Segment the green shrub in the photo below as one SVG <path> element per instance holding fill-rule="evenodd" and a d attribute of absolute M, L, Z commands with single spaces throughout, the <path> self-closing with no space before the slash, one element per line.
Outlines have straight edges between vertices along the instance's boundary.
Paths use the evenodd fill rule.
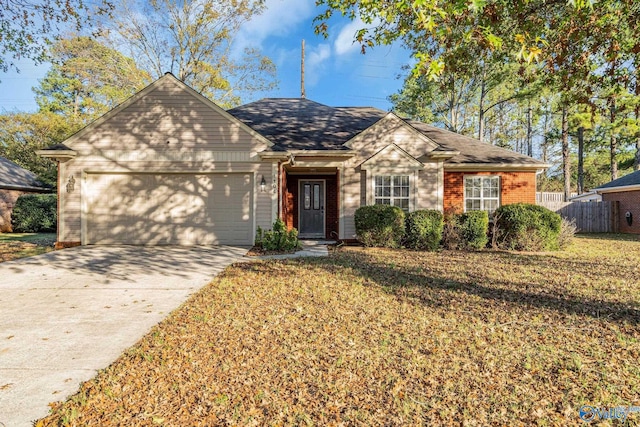
<path fill-rule="evenodd" d="M 496 211 L 496 227 L 500 234 L 498 241 L 498 246 L 503 249 L 528 251 L 551 250 L 559 250 L 559 236 L 561 228 L 561 216 L 541 206 L 531 204 L 519 203 L 499 207 Z"/>
<path fill-rule="evenodd" d="M 14 232 L 23 233 L 52 232 L 56 232 L 57 222 L 57 196 L 54 194 L 23 194 L 17 200 L 12 212 L 12 227 Z"/>
<path fill-rule="evenodd" d="M 470 211 L 459 215 L 458 224 L 463 247 L 467 249 L 473 249 L 477 250 L 485 248 L 488 242 L 488 227 L 489 223 L 488 214 L 486 211 Z"/>
<path fill-rule="evenodd" d="M 356 210 L 354 218 L 357 236 L 360 242 L 369 247 L 388 247 L 395 248 L 400 247 L 405 229 L 405 215 L 401 208 L 388 205 L 371 205 L 361 207 Z"/>
<path fill-rule="evenodd" d="M 265 231 L 260 227 L 257 228 L 255 241 L 255 245 L 267 251 L 293 251 L 299 247 L 298 232 L 294 227 L 292 230 L 287 230 L 285 224 L 281 219 L 277 219 L 272 226 L 272 230 Z"/>
<path fill-rule="evenodd" d="M 442 239 L 443 231 L 443 214 L 435 210 L 417 210 L 406 215 L 405 226 L 405 245 L 410 248 L 421 250 L 436 250 L 439 246 Z"/>

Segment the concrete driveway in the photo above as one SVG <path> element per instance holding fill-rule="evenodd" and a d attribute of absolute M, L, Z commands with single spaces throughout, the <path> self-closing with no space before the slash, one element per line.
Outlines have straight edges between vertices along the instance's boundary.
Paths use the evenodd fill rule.
<path fill-rule="evenodd" d="M 126 349 L 134 344 L 151 328 L 184 302 L 189 296 L 211 281 L 217 273 L 246 253 L 247 248 L 222 246 L 209 248 L 153 247 L 99 247 L 93 246 L 69 249 L 0 264 L 0 426 L 12 427 L 31 426 L 31 422 L 48 415 L 48 403 L 64 399 L 77 391 L 79 384 L 94 377 L 97 370 L 108 367 Z"/>

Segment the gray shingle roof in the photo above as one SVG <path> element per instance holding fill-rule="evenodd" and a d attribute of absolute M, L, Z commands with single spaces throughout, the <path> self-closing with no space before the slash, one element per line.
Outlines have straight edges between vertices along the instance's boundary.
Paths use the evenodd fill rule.
<path fill-rule="evenodd" d="M 538 160 L 511 150 L 505 149 L 470 137 L 415 121 L 406 121 L 411 125 L 432 140 L 445 150 L 461 152 L 460 154 L 446 161 L 445 164 L 491 164 L 500 163 L 539 166 L 543 167 L 544 163 Z"/>
<path fill-rule="evenodd" d="M 45 185 L 39 182 L 35 174 L 23 168 L 3 157 L 0 157 L 0 189 L 29 190 L 48 189 Z"/>
<path fill-rule="evenodd" d="M 264 136 L 276 145 L 275 150 L 344 150 L 344 143 L 385 116 L 386 112 L 371 108 L 333 108 L 307 99 L 295 98 L 284 98 L 278 99 L 268 98 L 228 110 L 228 112 Z"/>
<path fill-rule="evenodd" d="M 372 107 L 330 107 L 307 99 L 295 98 L 268 98 L 228 110 L 228 112 L 264 136 L 275 144 L 273 151 L 292 150 L 345 150 L 344 144 L 352 138 L 386 116 L 387 112 Z M 405 121 L 440 146 L 439 151 L 458 151 L 461 153 L 444 163 L 449 164 L 464 164 L 468 163 L 483 164 L 504 163 L 544 167 L 543 163 L 537 160 L 510 150 L 484 143 L 472 138 L 419 122 Z"/>
<path fill-rule="evenodd" d="M 640 171 L 636 171 L 629 174 L 605 184 L 598 187 L 594 190 L 596 190 L 619 187 L 636 185 L 640 185 Z"/>

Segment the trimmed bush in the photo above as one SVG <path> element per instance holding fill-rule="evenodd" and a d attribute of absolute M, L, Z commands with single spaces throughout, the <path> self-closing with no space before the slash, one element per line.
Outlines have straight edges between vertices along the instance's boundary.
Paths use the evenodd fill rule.
<path fill-rule="evenodd" d="M 405 226 L 405 245 L 410 248 L 421 250 L 435 250 L 439 247 L 443 232 L 443 214 L 435 210 L 417 210 L 406 215 Z"/>
<path fill-rule="evenodd" d="M 277 219 L 274 223 L 271 230 L 265 231 L 260 227 L 257 228 L 255 243 L 255 245 L 267 251 L 293 251 L 299 247 L 298 234 L 297 229 L 287 230 L 285 225 L 282 219 Z"/>
<path fill-rule="evenodd" d="M 388 205 L 371 205 L 361 207 L 356 210 L 354 217 L 357 237 L 360 242 L 369 247 L 386 247 L 395 248 L 400 247 L 405 229 L 405 215 L 401 208 Z"/>
<path fill-rule="evenodd" d="M 519 203 L 499 207 L 496 211 L 496 226 L 500 235 L 497 242 L 500 248 L 511 250 L 531 251 L 550 250 L 559 250 L 559 236 L 561 229 L 561 218 L 558 214 L 538 205 Z"/>
<path fill-rule="evenodd" d="M 12 212 L 12 227 L 14 232 L 21 233 L 55 232 L 57 225 L 57 196 L 54 194 L 23 194 L 17 200 Z"/>
<path fill-rule="evenodd" d="M 488 213 L 485 211 L 470 211 L 459 215 L 458 221 L 458 225 L 460 229 L 460 234 L 462 241 L 462 246 L 467 249 L 472 249 L 477 250 L 485 248 L 488 242 L 488 228 L 489 222 Z"/>

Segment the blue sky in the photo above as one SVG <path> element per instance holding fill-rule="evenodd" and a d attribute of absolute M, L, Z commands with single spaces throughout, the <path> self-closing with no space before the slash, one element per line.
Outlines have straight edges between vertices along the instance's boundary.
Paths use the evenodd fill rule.
<path fill-rule="evenodd" d="M 255 95 L 256 99 L 262 97 L 300 97 L 300 78 L 301 40 L 306 40 L 306 65 L 305 69 L 307 98 L 330 106 L 371 106 L 387 110 L 391 107 L 386 98 L 400 89 L 403 81 L 396 77 L 403 72 L 401 67 L 410 62 L 409 53 L 398 45 L 377 47 L 362 56 L 359 45 L 351 43 L 356 30 L 362 27 L 362 23 L 340 18 L 331 20 L 328 40 L 314 34 L 313 18 L 319 13 L 314 0 L 266 0 L 266 12 L 244 25 L 237 37 L 235 47 L 240 50 L 244 47 L 258 47 L 276 63 L 279 83 L 278 89 Z M 17 62 L 21 72 L 0 73 L 0 112 L 19 111 L 33 111 L 37 109 L 31 89 L 46 72 L 47 64 L 37 66 L 27 60 Z"/>

